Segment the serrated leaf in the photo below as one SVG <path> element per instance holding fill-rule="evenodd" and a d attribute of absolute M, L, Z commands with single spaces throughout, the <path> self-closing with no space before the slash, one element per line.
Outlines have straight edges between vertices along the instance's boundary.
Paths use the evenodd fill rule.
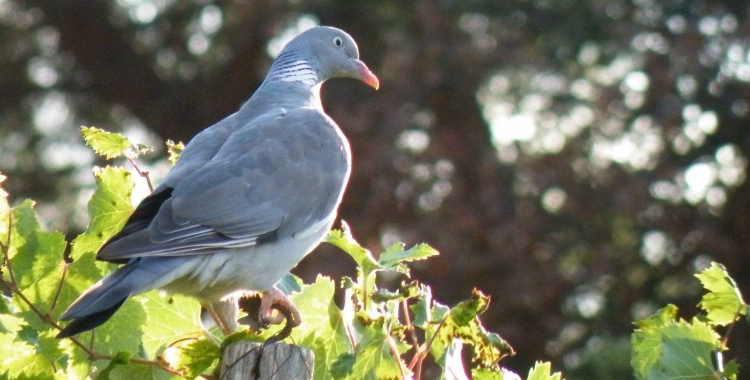
<path fill-rule="evenodd" d="M 31 201 L 26 201 L 12 210 L 12 219 L 13 223 L 8 251 L 10 257 L 11 269 L 14 275 L 17 287 L 32 304 L 40 311 L 54 316 L 60 289 L 62 276 L 64 269 L 63 253 L 66 246 L 64 236 L 58 232 L 50 232 L 42 231 Z M 12 301 L 18 313 L 26 318 L 31 327 L 38 331 L 42 331 L 49 326 L 29 307 L 25 301 L 14 295 Z"/>
<path fill-rule="evenodd" d="M 696 276 L 708 292 L 703 296 L 699 305 L 707 312 L 707 318 L 711 323 L 719 325 L 726 325 L 734 322 L 739 315 L 746 313 L 746 306 L 735 282 L 729 275 L 723 265 L 713 262 L 710 267 L 698 274 Z"/>
<path fill-rule="evenodd" d="M 292 341 L 314 350 L 314 370 L 313 375 L 314 379 L 328 379 L 333 362 L 342 354 L 352 352 L 352 348 L 347 335 L 342 312 L 336 305 L 334 299 L 335 286 L 333 281 L 327 277 L 318 275 L 314 284 L 304 285 L 299 293 L 293 295 L 289 297 L 303 316 L 302 324 L 293 330 L 291 336 Z"/>
<path fill-rule="evenodd" d="M 402 269 L 401 263 L 425 259 L 429 257 L 438 255 L 438 251 L 426 244 L 419 244 L 407 250 L 404 250 L 404 243 L 396 243 L 385 250 L 380 256 L 378 262 L 384 268 L 397 270 L 408 275 L 408 269 L 404 266 Z"/>
<path fill-rule="evenodd" d="M 718 335 L 708 324 L 695 319 L 689 323 L 682 320 L 668 319 L 676 315 L 676 307 L 672 306 L 659 311 L 656 315 L 638 323 L 639 328 L 631 336 L 633 355 L 631 361 L 637 379 L 653 379 L 662 380 L 680 378 L 708 379 L 718 375 L 713 367 L 711 356 L 713 351 L 723 349 Z"/>
<path fill-rule="evenodd" d="M 148 317 L 146 323 L 140 328 L 143 333 L 143 347 L 148 357 L 152 358 L 166 345 L 181 338 L 200 336 L 201 332 L 200 319 L 200 304 L 194 299 L 178 295 L 168 296 L 161 295 L 158 291 L 152 291 L 136 297 L 131 302 L 136 302 L 140 304 Z"/>
<path fill-rule="evenodd" d="M 111 133 L 95 127 L 85 127 L 81 127 L 81 132 L 86 145 L 90 146 L 96 153 L 110 159 L 118 157 L 124 154 L 132 145 L 128 139 L 118 133 Z"/>
<path fill-rule="evenodd" d="M 527 380 L 561 380 L 563 376 L 559 372 L 553 374 L 551 370 L 551 363 L 547 362 L 536 362 L 534 367 L 530 371 Z"/>
<path fill-rule="evenodd" d="M 171 139 L 166 141 L 167 150 L 169 154 L 169 159 L 173 166 L 176 164 L 181 154 L 185 147 L 182 142 L 174 143 Z"/>
<path fill-rule="evenodd" d="M 346 252 L 354 259 L 358 266 L 366 276 L 375 270 L 382 269 L 379 263 L 375 260 L 370 252 L 359 244 L 352 236 L 348 225 L 342 220 L 342 230 L 331 230 L 325 240 L 326 242 L 338 247 Z"/>
<path fill-rule="evenodd" d="M 475 289 L 471 299 L 462 302 L 450 309 L 441 324 L 429 323 L 425 326 L 426 339 L 430 340 L 433 334 L 437 334 L 430 347 L 430 352 L 438 363 L 442 362 L 446 351 L 457 337 L 473 348 L 473 360 L 478 362 L 486 368 L 494 368 L 503 357 L 515 354 L 511 346 L 498 335 L 487 331 L 480 322 L 478 316 L 487 309 L 489 298 Z M 433 308 L 433 312 L 440 311 Z"/>
<path fill-rule="evenodd" d="M 44 378 L 53 372 L 53 368 L 50 361 L 47 360 L 44 355 L 38 354 L 38 349 L 34 344 L 30 344 L 18 337 L 18 333 L 22 331 L 27 324 L 26 320 L 10 315 L 0 315 L 0 323 L 10 332 L 0 334 L 0 371 L 7 372 L 10 378 L 17 378 L 21 377 L 34 378 Z M 38 333 L 34 339 L 38 339 Z"/>
<path fill-rule="evenodd" d="M 362 329 L 362 339 L 359 343 L 355 355 L 355 359 L 350 376 L 345 377 L 348 379 L 363 379 L 367 380 L 384 379 L 398 379 L 403 378 L 400 367 L 408 372 L 400 361 L 392 355 L 390 345 L 388 341 L 389 336 L 385 330 L 384 321 L 376 321 Z"/>
<path fill-rule="evenodd" d="M 205 373 L 210 373 L 215 369 L 219 362 L 221 357 L 221 350 L 215 343 L 206 339 L 197 339 L 170 348 L 170 350 L 174 349 L 177 353 L 177 358 L 175 362 L 170 362 L 171 367 L 181 372 L 186 378 L 195 378 Z"/>
<path fill-rule="evenodd" d="M 736 380 L 737 376 L 739 373 L 739 365 L 736 360 L 733 359 L 728 362 L 724 367 L 723 375 L 724 377 L 732 380 Z"/>
<path fill-rule="evenodd" d="M 96 253 L 104 243 L 121 230 L 133 210 L 131 199 L 131 194 L 134 187 L 134 183 L 129 172 L 122 168 L 105 167 L 101 168 L 93 168 L 97 186 L 95 191 L 87 206 L 90 219 L 89 225 L 85 233 L 78 236 L 72 243 L 71 257 L 75 260 L 85 253 Z"/>

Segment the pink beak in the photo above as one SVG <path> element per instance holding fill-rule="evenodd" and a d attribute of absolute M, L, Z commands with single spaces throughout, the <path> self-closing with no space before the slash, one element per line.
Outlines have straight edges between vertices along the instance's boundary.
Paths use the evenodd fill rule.
<path fill-rule="evenodd" d="M 354 63 L 357 67 L 362 81 L 370 86 L 376 90 L 379 88 L 379 80 L 369 69 L 361 60 L 352 59 Z"/>

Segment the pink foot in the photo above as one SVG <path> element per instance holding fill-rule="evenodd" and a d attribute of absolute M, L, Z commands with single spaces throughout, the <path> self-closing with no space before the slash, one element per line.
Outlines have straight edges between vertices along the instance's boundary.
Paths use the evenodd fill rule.
<path fill-rule="evenodd" d="M 259 311 L 259 322 L 262 324 L 280 324 L 286 320 L 287 320 L 287 314 L 290 317 L 288 323 L 292 328 L 300 325 L 301 321 L 300 315 L 293 303 L 277 288 L 274 287 L 262 293 L 261 298 L 261 303 Z M 280 312 L 281 309 L 285 309 L 289 313 Z M 271 312 L 273 308 L 277 309 L 276 313 Z"/>

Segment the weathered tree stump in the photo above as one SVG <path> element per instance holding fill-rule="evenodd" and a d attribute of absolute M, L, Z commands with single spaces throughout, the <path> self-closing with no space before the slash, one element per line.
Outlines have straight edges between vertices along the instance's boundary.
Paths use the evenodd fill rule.
<path fill-rule="evenodd" d="M 312 351 L 308 349 L 280 342 L 268 344 L 244 341 L 231 344 L 224 350 L 220 369 L 220 380 L 227 380 L 307 380 L 312 379 L 314 355 Z"/>

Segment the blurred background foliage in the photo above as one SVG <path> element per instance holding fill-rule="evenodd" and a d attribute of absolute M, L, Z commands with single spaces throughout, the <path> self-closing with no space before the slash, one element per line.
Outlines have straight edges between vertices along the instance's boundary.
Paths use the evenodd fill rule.
<path fill-rule="evenodd" d="M 493 301 L 483 321 L 514 345 L 519 355 L 503 363 L 523 373 L 535 359 L 550 360 L 571 379 L 630 378 L 629 339 L 633 320 L 643 318 L 670 301 L 689 314 L 699 299 L 700 286 L 692 275 L 714 260 L 724 263 L 746 294 L 750 294 L 750 202 L 746 169 L 750 148 L 750 5 L 745 1 L 651 0 L 361 1 L 145 0 L 0 0 L 0 171 L 10 176 L 5 185 L 15 202 L 33 197 L 47 226 L 76 234 L 87 225 L 85 209 L 94 181 L 90 168 L 98 160 L 83 144 L 78 127 L 85 124 L 123 133 L 135 141 L 160 148 L 143 164 L 157 182 L 170 169 L 161 150 L 163 139 L 188 141 L 195 133 L 235 111 L 262 81 L 275 53 L 296 33 L 317 23 L 345 28 L 359 42 L 362 58 L 382 81 L 378 93 L 353 81 L 335 80 L 323 87 L 324 106 L 351 139 L 355 169 L 339 215 L 351 224 L 355 236 L 375 251 L 396 241 L 427 242 L 441 251 L 441 256 L 416 268 L 414 275 L 433 286 L 435 297 L 448 304 L 467 297 L 475 286 L 492 295 Z M 332 246 L 322 246 L 294 271 L 310 282 L 319 271 L 333 276 L 352 275 L 354 264 Z M 731 355 L 750 368 L 749 329 L 738 325 L 730 339 Z M 148 193 L 144 182 L 134 194 L 135 202 Z"/>

